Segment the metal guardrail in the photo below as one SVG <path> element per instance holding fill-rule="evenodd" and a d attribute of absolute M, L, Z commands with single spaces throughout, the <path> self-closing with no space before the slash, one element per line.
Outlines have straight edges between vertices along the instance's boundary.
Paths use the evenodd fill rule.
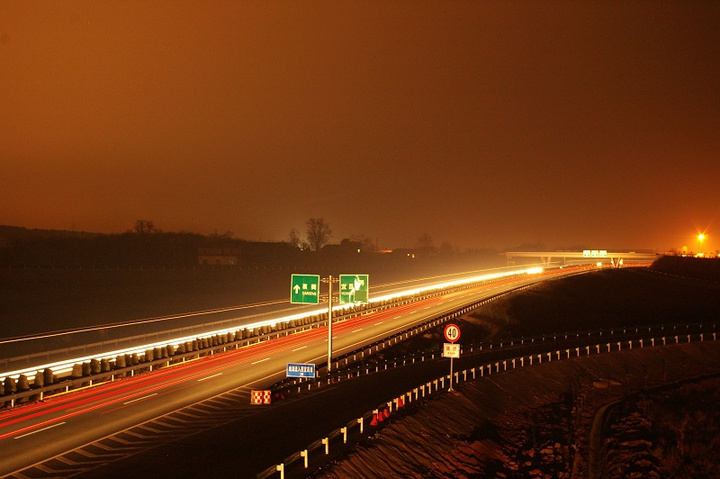
<path fill-rule="evenodd" d="M 649 336 L 644 338 L 589 344 L 582 348 L 549 349 L 541 353 L 520 356 L 483 364 L 453 374 L 454 378 L 449 374 L 427 382 L 398 397 L 389 400 L 378 408 L 367 412 L 360 417 L 351 420 L 341 427 L 330 432 L 327 436 L 312 443 L 305 449 L 292 454 L 284 459 L 282 463 L 271 466 L 257 474 L 257 479 L 264 479 L 280 473 L 280 478 L 284 479 L 285 471 L 290 467 L 300 467 L 295 464 L 302 459 L 304 468 L 308 469 L 311 455 L 324 447 L 324 453 L 328 456 L 331 441 L 341 436 L 345 445 L 348 441 L 348 435 L 354 428 L 358 428 L 357 434 L 362 434 L 368 419 L 370 426 L 379 429 L 384 421 L 393 412 L 414 401 L 439 393 L 445 389 L 445 381 L 455 385 L 468 381 L 468 376 L 473 380 L 512 370 L 554 361 L 567 360 L 575 357 L 588 356 L 619 351 L 624 349 L 643 348 L 701 341 L 717 341 L 716 323 L 712 325 L 712 330 L 706 337 L 703 324 L 693 325 L 687 324 L 685 333 L 668 336 Z M 688 333 L 690 325 L 696 327 L 699 332 Z M 613 335 L 620 328 L 608 331 Z M 672 332 L 678 333 L 676 325 Z M 636 334 L 643 328 L 637 327 Z M 603 331 L 597 331 L 601 336 Z"/>
<path fill-rule="evenodd" d="M 572 336 L 585 338 L 589 341 L 593 338 L 613 338 L 613 341 L 585 346 L 585 355 L 621 349 L 625 343 L 632 349 L 634 340 L 642 348 L 645 340 L 652 346 L 695 340 L 717 339 L 716 324 L 709 325 L 688 323 L 670 326 L 661 324 L 574 332 L 550 334 L 470 345 L 464 348 L 465 352 L 485 351 L 500 348 L 514 347 L 524 344 L 542 343 Z M 0 403 L 12 406 L 23 400 L 42 400 L 52 394 L 63 394 L 153 369 L 171 366 L 228 350 L 249 346 L 278 337 L 325 325 L 328 320 L 320 315 L 318 321 L 298 327 L 216 345 L 175 356 L 161 358 L 121 368 L 104 370 L 96 374 L 71 378 L 42 387 L 32 387 L 28 390 L 0 396 Z M 335 360 L 335 372 L 317 382 L 319 387 L 321 381 L 338 381 L 372 372 L 366 367 L 347 368 L 351 365 L 380 350 L 391 346 L 411 336 L 473 310 L 511 292 L 532 287 L 525 285 L 487 298 L 471 302 L 461 307 L 455 307 L 439 317 L 407 329 L 390 338 L 341 356 Z M 523 356 L 455 372 L 455 382 L 460 382 L 460 374 L 465 382 L 469 374 L 474 378 L 508 370 L 508 363 L 512 369 L 543 362 L 544 357 L 548 361 L 571 357 L 573 350 L 579 357 L 583 351 L 580 347 L 573 349 L 559 349 L 538 355 Z M 301 459 L 307 464 L 309 453 L 324 446 L 327 454 L 330 442 L 341 436 L 347 441 L 347 435 L 357 426 L 362 431 L 368 421 L 378 417 L 377 409 L 356 418 L 306 448 L 285 459 L 283 463 L 263 471 L 258 477 L 267 477 L 279 471 L 283 474 L 285 468 Z M 388 401 L 386 408 L 390 410 L 425 395 L 435 393 L 444 388 L 449 375 L 419 386 L 402 396 Z M 370 312 L 435 296 L 442 293 L 432 292 L 361 310 L 350 312 L 338 318 L 339 321 Z M 427 359 L 422 353 L 401 357 L 385 362 L 383 369 Z M 615 341 L 616 337 L 633 331 L 637 334 L 646 334 L 646 338 L 632 339 L 628 342 Z M 276 385 L 274 391 L 288 391 L 298 387 L 297 384 Z M 654 332 L 663 336 L 651 337 Z M 380 371 L 380 365 L 376 365 L 375 371 Z M 436 359 L 432 352 L 429 359 Z"/>
<path fill-rule="evenodd" d="M 38 387 L 34 383 L 37 376 L 44 375 L 44 370 L 38 369 L 34 377 L 15 378 L 0 377 L 3 394 L 0 394 L 0 405 L 15 407 L 19 402 L 36 399 L 44 399 L 48 392 L 59 392 L 66 393 L 90 385 L 97 385 L 107 380 L 113 381 L 128 374 L 133 375 L 137 372 L 150 371 L 155 368 L 184 362 L 231 349 L 237 349 L 280 337 L 327 325 L 327 313 L 306 317 L 315 320 L 296 327 L 278 330 L 252 337 L 236 339 L 238 335 L 230 341 L 223 340 L 223 335 L 197 337 L 196 341 L 216 339 L 217 344 L 195 348 L 189 352 L 166 356 L 167 346 L 152 348 L 155 352 L 160 351 L 162 358 L 145 361 L 144 353 L 131 360 L 134 364 L 126 367 L 116 367 L 115 362 L 97 360 L 102 370 L 98 372 L 74 376 L 70 373 L 54 379 L 52 383 Z M 373 349 L 378 350 L 407 338 L 415 332 L 427 329 L 427 324 L 443 322 L 459 316 L 510 293 L 526 289 L 533 285 L 523 285 L 480 300 L 473 301 L 461 307 L 455 306 L 437 318 L 407 329 L 387 339 L 339 357 L 335 362 L 336 371 L 343 360 L 347 366 L 350 356 L 364 355 L 366 350 L 371 354 Z M 461 285 L 448 291 L 434 290 L 420 294 L 398 298 L 386 303 L 356 307 L 334 319 L 334 322 L 340 322 L 354 317 L 408 304 L 450 292 L 468 289 L 483 283 L 490 283 L 506 279 L 501 279 Z M 87 370 L 91 367 L 93 360 L 79 364 Z M 321 363 L 319 369 L 328 365 Z M 20 385 L 22 391 L 17 390 Z"/>
<path fill-rule="evenodd" d="M 208 337 L 218 330 L 247 329 L 237 323 L 237 318 L 213 321 L 208 323 L 192 324 L 161 331 L 137 331 L 129 336 L 105 337 L 106 331 L 101 327 L 94 327 L 78 330 L 76 334 L 85 335 L 86 339 L 79 338 L 77 344 L 56 349 L 52 349 L 28 353 L 14 354 L 12 344 L 21 341 L 37 340 L 41 341 L 54 338 L 58 334 L 65 335 L 73 331 L 67 330 L 55 331 L 39 337 L 33 336 L 1 339 L 0 346 L 8 348 L 4 352 L 4 357 L 0 357 L 0 380 L 4 379 L 3 371 L 29 369 L 43 361 L 48 362 L 68 361 L 79 355 L 86 357 L 95 355 L 100 356 L 111 350 L 126 349 L 132 348 L 139 343 L 168 343 L 179 337 Z M 486 283 L 491 283 L 504 280 L 509 277 L 500 278 L 464 284 L 446 290 L 430 289 L 418 294 L 408 295 L 379 303 L 350 306 L 348 313 L 340 314 L 340 319 L 348 314 L 373 312 L 392 306 L 396 306 L 438 295 Z M 310 318 L 317 318 L 313 321 L 326 321 L 328 315 L 324 312 L 295 319 L 301 321 Z M 122 326 L 135 327 L 142 327 L 145 323 L 131 322 L 127 324 L 114 323 L 108 326 L 114 329 Z"/>
<path fill-rule="evenodd" d="M 45 374 L 43 369 L 38 369 L 34 377 L 14 378 L 7 376 L 0 378 L 4 394 L 0 394 L 0 403 L 13 408 L 19 402 L 35 399 L 43 400 L 47 394 L 60 391 L 66 393 L 86 386 L 99 384 L 108 380 L 113 381 L 128 374 L 133 375 L 137 372 L 147 371 L 155 368 L 179 363 L 231 349 L 237 349 L 280 337 L 327 325 L 327 313 L 305 317 L 311 321 L 293 328 L 288 327 L 248 338 L 242 338 L 241 327 L 230 341 L 223 340 L 223 335 L 200 336 L 196 340 L 217 338 L 218 344 L 198 348 L 191 351 L 175 355 L 167 355 L 168 345 L 152 348 L 153 351 L 159 351 L 162 358 L 146 361 L 144 355 L 130 360 L 134 365 L 123 367 L 116 367 L 116 361 L 96 359 L 79 364 L 87 370 L 96 361 L 95 368 L 101 367 L 101 371 L 74 377 L 69 373 L 47 385 L 35 386 L 35 378 Z M 367 314 L 398 306 L 404 305 L 462 289 L 467 289 L 481 283 L 469 283 L 449 290 L 439 291 L 434 290 L 420 294 L 398 298 L 386 303 L 354 306 L 347 312 L 333 319 L 333 322 L 340 322 L 363 314 Z M 459 309 L 455 314 L 463 314 L 468 310 L 491 300 L 485 299 Z M 526 285 L 510 291 L 527 288 Z M 498 297 L 509 292 L 508 291 L 494 297 Z M 22 387 L 22 391 L 17 391 L 18 387 Z"/>

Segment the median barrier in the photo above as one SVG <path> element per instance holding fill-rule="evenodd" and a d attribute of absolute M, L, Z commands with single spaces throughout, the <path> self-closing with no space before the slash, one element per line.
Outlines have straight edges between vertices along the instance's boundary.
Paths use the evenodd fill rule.
<path fill-rule="evenodd" d="M 239 327 L 235 333 L 230 332 L 223 334 L 224 338 L 214 337 L 218 334 L 198 334 L 199 338 L 193 341 L 194 350 L 201 350 L 211 348 L 220 344 L 231 343 L 236 347 L 242 346 L 240 342 L 247 338 L 245 345 L 253 343 L 253 339 L 257 338 L 257 342 L 275 337 L 299 332 L 310 328 L 319 327 L 324 320 L 322 315 L 313 315 L 298 319 L 304 325 L 289 329 L 290 324 L 284 324 L 271 328 L 265 327 L 264 332 L 262 327 L 251 330 Z M 109 347 L 120 348 L 132 343 L 149 341 L 151 337 L 160 338 L 160 332 L 154 332 L 115 338 L 98 342 L 91 342 L 77 346 L 14 357 L 0 358 L 0 363 L 8 367 L 12 364 L 26 363 L 29 370 L 32 366 L 29 362 L 43 358 L 49 362 L 51 355 L 56 356 L 53 361 L 57 361 L 60 354 L 69 359 L 76 354 L 87 356 L 94 354 L 101 356 Z M 391 307 L 432 297 L 441 294 L 437 291 L 431 291 L 424 294 L 415 294 L 385 301 L 381 303 L 364 305 L 361 309 L 365 313 L 380 311 Z M 161 332 L 163 336 L 168 337 L 177 334 L 188 335 L 187 331 L 195 331 L 199 328 L 205 329 L 206 325 L 193 325 Z M 339 321 L 359 315 L 357 311 L 351 310 L 335 319 Z M 88 330 L 68 331 L 67 334 L 84 334 L 94 332 L 93 328 Z M 445 292 L 452 292 L 462 288 L 471 287 L 466 285 L 460 288 L 449 289 Z M 212 323 L 216 325 L 225 324 L 228 320 Z M 167 350 L 164 354 L 173 355 Z M 126 326 L 133 327 L 133 323 Z"/>
<path fill-rule="evenodd" d="M 93 360 L 75 365 L 73 371 L 53 378 L 52 385 L 46 380 L 36 384 L 31 384 L 31 388 L 46 391 L 58 389 L 57 384 L 62 383 L 67 392 L 77 386 L 77 380 L 94 384 L 110 376 L 111 380 L 126 375 L 132 376 L 137 372 L 164 366 L 227 350 L 231 348 L 237 349 L 267 340 L 282 334 L 275 332 L 251 338 L 245 338 L 247 329 L 238 329 L 236 333 L 216 334 L 212 336 L 187 341 L 176 348 L 171 345 L 146 349 L 145 355 L 136 353 L 117 356 L 114 360 L 104 359 L 99 361 L 99 372 L 97 368 L 98 360 Z M 472 309 L 489 302 L 510 292 L 506 292 L 495 297 L 474 302 L 460 310 L 450 311 L 441 316 L 398 333 L 398 337 L 403 336 L 408 337 L 456 317 L 463 311 Z M 7 387 L 9 382 L 14 383 L 15 378 L 1 378 L 4 391 L 0 391 L 0 400 L 12 404 L 26 392 L 13 391 Z M 659 325 L 662 331 L 668 330 L 677 333 L 684 329 L 683 339 L 691 342 L 690 324 L 677 324 L 672 326 Z M 337 365 L 343 360 L 346 365 L 357 361 L 358 350 L 337 359 Z M 484 344 L 470 345 L 466 349 L 472 352 L 473 350 L 483 351 Z M 362 363 L 366 348 L 371 355 L 373 346 L 364 346 L 360 353 Z M 307 329 L 303 326 L 289 331 L 283 331 L 282 336 Z M 709 333 L 710 325 L 692 325 L 693 326 Z M 424 362 L 426 353 L 411 355 L 411 363 L 419 355 Z M 376 352 L 385 347 L 386 342 L 380 342 L 375 345 Z M 716 324 L 712 324 L 712 337 L 716 340 Z M 647 329 L 650 334 L 658 325 L 648 325 Z M 675 344 L 680 342 L 680 335 L 674 333 Z M 34 380 L 38 375 L 39 370 L 29 376 Z M 669 342 L 664 335 L 662 341 L 663 346 Z M 364 366 L 366 374 L 372 371 L 370 367 Z M 586 345 L 586 354 L 590 354 L 590 345 Z M 496 343 L 502 348 L 505 344 L 501 340 Z M 367 309 L 373 311 L 385 308 L 377 307 Z M 654 347 L 656 337 L 649 338 Z M 601 345 L 596 343 L 595 348 L 600 352 Z M 627 327 L 617 329 L 618 334 L 620 330 L 627 332 Z M 409 361 L 405 356 L 402 360 L 403 365 Z M 527 285 L 512 291 L 527 289 Z M 492 367 L 488 365 L 488 374 L 492 373 Z M 638 333 L 641 327 L 637 326 L 633 329 Z M 384 369 L 388 368 L 389 363 L 385 360 Z M 575 348 L 578 357 L 580 354 L 580 348 Z M 376 372 L 380 370 L 379 364 L 374 367 Z M 700 332 L 700 340 L 704 340 L 704 334 Z M 495 343 L 487 345 L 492 350 Z M 525 359 L 519 358 L 523 367 Z M 529 360 L 532 365 L 533 358 L 529 355 Z M 611 330 L 610 335 L 615 334 L 616 330 Z M 357 370 L 358 377 L 363 368 Z M 519 343 L 525 344 L 525 337 Z M 481 366 L 481 376 L 485 373 Z M 510 346 L 516 341 L 511 339 Z M 579 331 L 575 337 L 581 337 Z M 321 318 L 313 317 L 318 322 Z M 588 330 L 588 337 L 593 334 Z M 541 339 L 545 342 L 545 334 Z M 394 344 L 392 340 L 386 344 Z M 343 320 L 343 315 L 337 321 Z M 433 353 L 430 358 L 436 358 Z M 535 337 L 531 340 L 535 344 Z"/>

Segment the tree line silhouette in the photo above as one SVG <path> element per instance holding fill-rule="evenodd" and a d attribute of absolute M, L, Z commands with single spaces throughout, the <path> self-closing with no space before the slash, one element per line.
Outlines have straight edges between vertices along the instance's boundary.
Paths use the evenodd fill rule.
<path fill-rule="evenodd" d="M 321 218 L 310 218 L 306 223 L 306 240 L 302 239 L 296 229 L 291 230 L 287 241 L 259 242 L 233 238 L 233 232 L 207 235 L 185 232 L 163 232 L 151 220 L 138 220 L 133 228 L 119 234 L 107 234 L 71 231 L 32 229 L 10 226 L 0 226 L 0 268 L 192 268 L 203 266 L 200 256 L 213 251 L 232 251 L 238 258 L 233 267 L 258 268 L 368 262 L 394 263 L 412 260 L 460 260 L 498 255 L 497 251 L 488 249 L 460 253 L 448 247 L 435 248 L 429 235 L 423 235 L 415 248 L 398 249 L 389 254 L 381 254 L 367 237 L 362 236 L 331 243 L 332 232 L 328 224 Z M 206 267 L 217 266 L 205 259 Z"/>

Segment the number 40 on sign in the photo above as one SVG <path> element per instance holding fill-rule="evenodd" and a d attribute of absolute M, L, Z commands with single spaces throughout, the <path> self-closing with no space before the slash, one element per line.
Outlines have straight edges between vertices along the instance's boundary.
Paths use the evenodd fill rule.
<path fill-rule="evenodd" d="M 444 331 L 444 336 L 447 341 L 451 343 L 454 343 L 458 341 L 460 337 L 460 328 L 456 325 L 451 323 L 445 326 Z"/>
<path fill-rule="evenodd" d="M 443 357 L 448 358 L 460 358 L 460 344 L 455 344 L 460 337 L 460 328 L 456 325 L 451 323 L 447 325 L 444 329 L 444 336 L 448 343 L 444 343 Z"/>

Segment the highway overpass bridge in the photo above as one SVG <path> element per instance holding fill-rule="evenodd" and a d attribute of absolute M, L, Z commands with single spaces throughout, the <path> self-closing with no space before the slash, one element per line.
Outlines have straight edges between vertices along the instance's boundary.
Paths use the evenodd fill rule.
<path fill-rule="evenodd" d="M 562 259 L 563 265 L 570 260 L 576 260 L 579 262 L 608 262 L 617 268 L 626 262 L 650 262 L 654 261 L 662 255 L 659 253 L 616 252 L 604 250 L 584 250 L 582 251 L 562 251 L 540 252 L 506 252 L 505 255 L 508 260 L 515 258 L 539 258 L 542 263 L 549 266 L 553 259 Z"/>

